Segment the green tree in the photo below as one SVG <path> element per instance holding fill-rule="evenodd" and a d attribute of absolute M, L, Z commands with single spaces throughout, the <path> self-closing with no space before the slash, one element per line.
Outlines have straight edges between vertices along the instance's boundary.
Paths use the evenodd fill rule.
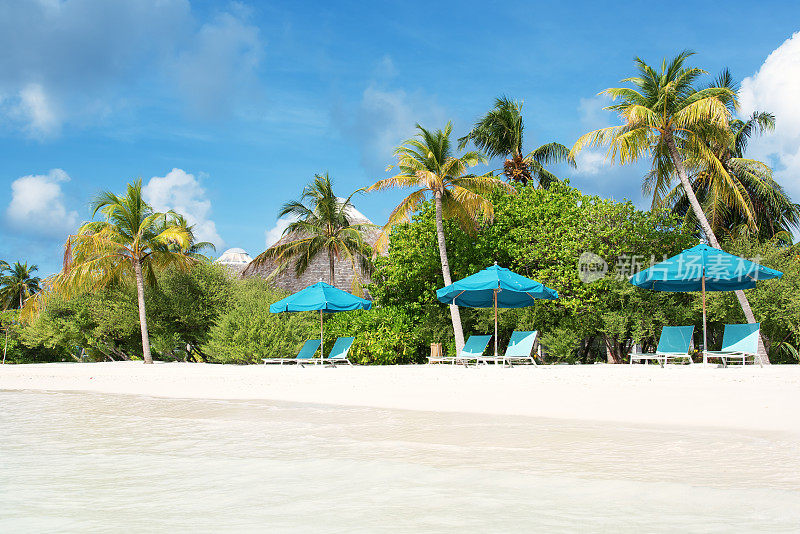
<path fill-rule="evenodd" d="M 142 349 L 135 284 L 133 280 L 126 280 L 91 292 L 68 296 L 50 295 L 43 310 L 21 329 L 21 338 L 31 355 L 39 361 L 68 359 L 80 354 L 82 348 L 84 357 L 94 360 L 129 360 Z M 169 268 L 157 273 L 157 284 L 145 287 L 149 334 L 152 350 L 164 359 L 207 359 L 200 349 L 208 340 L 211 327 L 228 306 L 233 296 L 234 282 L 220 266 L 197 261 L 189 270 Z M 186 351 L 186 344 L 192 345 L 191 353 Z"/>
<path fill-rule="evenodd" d="M 700 68 L 683 66 L 693 52 L 685 50 L 668 62 L 664 60 L 659 71 L 646 64 L 640 57 L 634 60 L 640 75 L 623 79 L 635 87 L 610 88 L 600 93 L 609 95 L 616 102 L 605 109 L 618 112 L 624 124 L 588 132 L 577 140 L 571 151 L 573 156 L 586 146 L 609 145 L 608 157 L 623 164 L 634 162 L 646 156 L 652 157 L 655 174 L 645 185 L 655 191 L 668 191 L 670 182 L 676 174 L 692 211 L 709 243 L 716 248 L 721 248 L 718 240 L 693 189 L 681 151 L 700 154 L 708 143 L 725 145 L 729 138 L 730 109 L 736 105 L 736 94 L 728 87 L 713 85 L 699 90 L 692 85 L 706 72 Z M 756 322 L 745 293 L 739 289 L 736 294 L 748 322 Z"/>
<path fill-rule="evenodd" d="M 65 294 L 82 293 L 131 279 L 136 283 L 143 358 L 145 363 L 152 363 L 145 303 L 145 284 L 155 284 L 157 271 L 168 267 L 187 268 L 197 261 L 188 251 L 194 240 L 189 226 L 177 224 L 175 212 L 161 213 L 155 212 L 142 196 L 142 186 L 141 179 L 127 185 L 126 194 L 119 196 L 108 191 L 101 192 L 91 203 L 93 217 L 100 211 L 106 220 L 85 222 L 79 229 L 76 235 L 70 236 L 65 245 L 64 266 L 56 282 L 56 291 Z"/>
<path fill-rule="evenodd" d="M 203 253 L 206 251 L 214 252 L 216 248 L 213 243 L 204 241 L 197 243 L 194 230 L 196 225 L 191 225 L 183 214 L 173 213 L 173 220 L 175 225 L 184 229 L 189 235 L 191 240 L 185 251 L 188 254 L 199 261 L 210 262 L 210 258 Z"/>
<path fill-rule="evenodd" d="M 6 264 L 6 270 L 7 274 L 0 276 L 0 301 L 3 309 L 7 309 L 12 308 L 21 309 L 27 299 L 39 292 L 41 279 L 33 274 L 38 270 L 38 266 L 25 263 L 16 262 L 11 265 Z"/>
<path fill-rule="evenodd" d="M 300 344 L 309 339 L 319 335 L 316 312 L 307 312 L 283 314 L 273 314 L 269 312 L 269 305 L 285 297 L 285 293 L 270 286 L 269 282 L 258 278 L 250 278 L 243 280 L 236 280 L 229 304 L 215 321 L 209 332 L 208 341 L 202 348 L 203 353 L 207 354 L 210 361 L 225 363 L 260 363 L 261 358 L 286 356 L 297 352 Z"/>
<path fill-rule="evenodd" d="M 737 119 L 730 121 L 730 135 L 725 144 L 716 144 L 711 140 L 702 146 L 703 152 L 686 155 L 686 164 L 691 176 L 692 186 L 716 235 L 754 235 L 763 241 L 775 238 L 789 244 L 792 240 L 792 230 L 800 227 L 800 206 L 792 202 L 783 187 L 774 180 L 771 168 L 760 161 L 745 157 L 745 152 L 748 140 L 753 135 L 774 129 L 775 117 L 769 113 L 756 111 L 745 121 Z M 683 216 L 693 225 L 697 223 L 682 187 L 676 185 L 661 204 L 668 206 Z M 725 86 L 732 85 L 730 76 L 724 72 L 718 83 Z M 654 195 L 654 203 L 659 201 Z"/>
<path fill-rule="evenodd" d="M 199 262 L 189 270 L 169 269 L 159 275 L 157 284 L 146 291 L 150 316 L 152 344 L 155 350 L 167 356 L 183 355 L 194 360 L 202 360 L 207 357 L 201 347 L 208 342 L 212 325 L 227 308 L 234 295 L 235 285 L 233 280 L 219 265 L 203 262 Z M 187 344 L 191 347 L 189 353 L 185 353 Z"/>
<path fill-rule="evenodd" d="M 88 292 L 69 296 L 53 292 L 46 298 L 46 304 L 41 311 L 24 322 L 20 334 L 23 343 L 28 349 L 30 361 L 58 361 L 68 359 L 78 359 L 82 356 L 92 360 L 128 360 L 141 350 L 141 332 L 139 326 L 135 284 L 132 280 Z"/>
<path fill-rule="evenodd" d="M 2 364 L 5 364 L 8 356 L 11 355 L 16 360 L 18 360 L 18 349 L 19 345 L 18 336 L 19 325 L 18 316 L 19 311 L 13 310 L 2 310 L 0 313 L 0 335 L 3 336 L 1 341 L 3 345 L 2 358 Z"/>
<path fill-rule="evenodd" d="M 480 163 L 486 163 L 486 157 L 477 151 L 470 151 L 458 156 L 454 156 L 450 139 L 452 125 L 449 121 L 443 130 L 430 131 L 417 124 L 419 132 L 416 137 L 405 141 L 394 153 L 397 158 L 397 167 L 399 172 L 396 176 L 378 181 L 366 190 L 372 191 L 398 187 L 416 189 L 401 202 L 391 213 L 376 246 L 379 250 L 385 249 L 392 226 L 408 221 L 412 213 L 416 211 L 430 194 L 433 198 L 435 208 L 437 239 L 444 285 L 452 284 L 443 223 L 444 218 L 455 218 L 466 230 L 473 231 L 476 227 L 476 221 L 482 215 L 484 221 L 492 220 L 493 206 L 486 196 L 498 187 L 512 190 L 508 185 L 492 176 L 467 174 L 467 169 Z M 458 352 L 464 346 L 464 340 L 459 308 L 450 304 L 451 318 Z M 392 164 L 387 170 L 396 167 Z"/>
<path fill-rule="evenodd" d="M 337 259 L 344 258 L 348 261 L 354 274 L 353 284 L 351 290 L 360 295 L 363 294 L 360 281 L 360 274 L 371 270 L 371 249 L 364 239 L 362 233 L 372 225 L 351 223 L 349 213 L 353 209 L 351 201 L 353 194 L 343 201 L 334 192 L 330 177 L 326 174 L 316 175 L 314 181 L 305 188 L 300 199 L 287 202 L 278 213 L 278 217 L 292 217 L 296 219 L 283 232 L 283 236 L 294 236 L 291 241 L 273 246 L 257 256 L 246 269 L 246 273 L 258 268 L 269 262 L 275 262 L 279 265 L 271 275 L 276 275 L 294 261 L 295 274 L 302 275 L 318 255 L 327 254 L 330 284 L 335 286 L 335 267 Z"/>
<path fill-rule="evenodd" d="M 677 217 L 667 212 L 642 212 L 629 202 L 622 203 L 583 194 L 565 181 L 553 183 L 549 188 L 515 186 L 518 192 L 514 196 L 497 191 L 491 195 L 494 211 L 493 223 L 481 226 L 473 236 L 461 230 L 454 221 L 445 221 L 447 246 L 452 255 L 454 272 L 469 274 L 489 266 L 494 262 L 539 281 L 559 292 L 559 300 L 537 302 L 534 306 L 518 310 L 501 310 L 499 317 L 500 343 L 504 343 L 515 329 L 532 330 L 569 340 L 581 340 L 577 351 L 584 362 L 599 358 L 614 362 L 622 361 L 629 351 L 632 340 L 650 343 L 657 338 L 663 324 L 699 324 L 700 315 L 692 310 L 692 295 L 643 291 L 630 285 L 627 280 L 634 270 L 686 248 L 695 239 Z M 443 306 L 436 300 L 435 291 L 441 284 L 441 273 L 436 251 L 429 245 L 436 234 L 435 209 L 427 202 L 410 223 L 396 226 L 392 231 L 387 256 L 378 258 L 370 290 L 377 308 L 395 308 L 410 319 L 420 342 L 419 351 L 427 352 L 427 342 L 442 342 L 449 346 L 451 339 L 441 337 L 449 319 Z M 581 279 L 577 259 L 585 252 L 593 252 L 608 264 L 609 276 L 587 284 Z M 465 331 L 488 333 L 493 322 L 492 310 L 461 309 Z M 551 357 L 571 358 L 552 346 Z"/>
<path fill-rule="evenodd" d="M 553 142 L 541 146 L 523 157 L 523 140 L 524 126 L 521 112 L 523 103 L 503 96 L 496 99 L 494 107 L 475 123 L 471 131 L 465 136 L 459 139 L 459 149 L 464 149 L 471 140 L 475 146 L 491 157 L 505 157 L 503 172 L 508 180 L 522 183 L 524 185 L 534 178 L 541 187 L 547 187 L 552 181 L 558 181 L 557 177 L 544 167 L 548 165 L 565 162 L 575 167 L 576 163 L 568 148 L 561 144 Z"/>

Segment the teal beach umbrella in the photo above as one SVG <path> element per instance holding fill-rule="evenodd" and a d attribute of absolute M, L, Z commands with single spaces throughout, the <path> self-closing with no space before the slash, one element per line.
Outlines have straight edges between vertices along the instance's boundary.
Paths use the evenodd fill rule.
<path fill-rule="evenodd" d="M 629 281 L 638 287 L 659 291 L 678 292 L 692 292 L 701 291 L 703 295 L 703 361 L 707 364 L 706 300 L 705 291 L 729 291 L 754 288 L 759 280 L 778 278 L 782 276 L 781 272 L 703 244 L 699 244 L 632 276 Z"/>
<path fill-rule="evenodd" d="M 323 313 L 332 313 L 357 310 L 367 310 L 371 308 L 372 302 L 356 296 L 323 282 L 319 282 L 270 305 L 270 313 L 312 311 L 320 311 L 320 358 L 323 358 Z"/>
<path fill-rule="evenodd" d="M 520 308 L 530 306 L 538 299 L 552 300 L 558 298 L 558 292 L 536 281 L 515 273 L 506 268 L 500 267 L 496 264 L 443 288 L 437 290 L 437 297 L 440 302 L 474 308 L 494 308 L 495 330 L 495 356 L 497 356 L 497 308 Z"/>

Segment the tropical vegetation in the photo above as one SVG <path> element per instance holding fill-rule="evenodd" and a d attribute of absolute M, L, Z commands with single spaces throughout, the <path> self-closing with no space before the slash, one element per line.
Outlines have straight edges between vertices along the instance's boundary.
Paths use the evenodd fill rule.
<path fill-rule="evenodd" d="M 719 145 L 710 140 L 706 142 L 702 153 L 687 153 L 686 160 L 693 188 L 715 234 L 726 236 L 740 236 L 755 235 L 761 242 L 776 238 L 787 244 L 792 243 L 792 231 L 800 228 L 800 206 L 792 202 L 785 190 L 774 178 L 770 167 L 762 162 L 744 156 L 750 136 L 775 129 L 775 116 L 769 113 L 756 111 L 745 121 L 737 119 L 731 120 L 727 145 Z M 654 194 L 654 204 L 671 207 L 673 211 L 685 217 L 688 223 L 696 226 L 696 219 L 682 187 L 676 185 L 663 200 Z"/>
<path fill-rule="evenodd" d="M 69 236 L 65 245 L 63 270 L 57 277 L 54 287 L 55 293 L 67 295 L 79 294 L 131 280 L 135 283 L 137 297 L 143 360 L 147 363 L 152 363 L 145 299 L 145 286 L 155 284 L 156 272 L 169 267 L 188 269 L 197 259 L 190 250 L 195 243 L 191 228 L 174 212 L 161 213 L 154 210 L 143 198 L 141 179 L 128 185 L 123 196 L 107 191 L 101 192 L 91 203 L 93 218 L 99 211 L 105 220 L 85 222 L 75 235 Z"/>
<path fill-rule="evenodd" d="M 314 181 L 305 188 L 299 200 L 288 201 L 279 211 L 278 218 L 289 217 L 293 220 L 282 233 L 286 240 L 275 245 L 258 255 L 248 267 L 246 274 L 268 265 L 276 265 L 267 278 L 272 278 L 292 264 L 296 275 L 302 275 L 319 255 L 327 255 L 330 284 L 336 286 L 335 265 L 340 258 L 346 259 L 354 275 L 351 290 L 362 295 L 361 275 L 370 273 L 372 249 L 362 235 L 371 225 L 352 222 L 352 194 L 343 200 L 334 193 L 332 181 L 327 173 L 323 175 L 316 175 Z"/>
<path fill-rule="evenodd" d="M 609 145 L 608 156 L 622 164 L 635 162 L 645 157 L 652 158 L 652 171 L 646 176 L 643 189 L 654 193 L 654 199 L 668 189 L 671 182 L 677 177 L 693 216 L 709 244 L 717 249 L 722 247 L 702 207 L 690 180 L 690 171 L 692 167 L 713 165 L 720 176 L 727 175 L 721 165 L 715 165 L 714 147 L 729 147 L 731 143 L 731 111 L 737 107 L 737 95 L 724 79 L 700 89 L 694 85 L 706 72 L 700 68 L 683 65 L 693 52 L 683 51 L 668 62 L 665 58 L 659 69 L 653 68 L 640 58 L 634 59 L 639 74 L 622 80 L 634 87 L 609 88 L 601 93 L 610 96 L 615 103 L 605 108 L 619 113 L 622 124 L 589 132 L 578 139 L 571 150 L 574 156 L 587 146 Z M 738 290 L 736 294 L 748 322 L 755 323 L 755 317 L 744 291 Z M 686 154 L 692 155 L 691 167 L 687 167 Z M 737 188 L 723 189 L 730 193 L 739 193 Z"/>
<path fill-rule="evenodd" d="M 698 294 L 642 291 L 626 281 L 633 272 L 697 243 L 698 238 L 783 272 L 784 276 L 743 292 L 708 295 L 709 344 L 719 345 L 723 324 L 760 319 L 764 347 L 773 362 L 797 362 L 800 345 L 800 248 L 791 238 L 800 225 L 800 209 L 775 179 L 768 165 L 747 156 L 748 140 L 772 130 L 778 118 L 763 110 L 738 120 L 735 82 L 727 72 L 701 86 L 705 71 L 685 65 L 692 52 L 684 52 L 655 68 L 636 58 L 637 75 L 623 80 L 629 86 L 604 90 L 614 101 L 607 109 L 618 112 L 622 123 L 585 134 L 570 149 L 552 142 L 524 155 L 522 104 L 504 96 L 454 145 L 452 123 L 437 131 L 417 126 L 417 134 L 396 147 L 392 175 L 363 190 L 412 189 L 391 213 L 373 248 L 369 247 L 371 226 L 352 218 L 352 196 L 338 197 L 328 174 L 316 175 L 297 200 L 285 203 L 277 215 L 293 219 L 279 243 L 259 255 L 245 274 L 269 265 L 269 277 L 236 277 L 204 256 L 211 244 L 196 241 L 192 226 L 181 213 L 156 213 L 141 197 L 141 181 L 132 182 L 122 196 L 103 191 L 91 206 L 103 220 L 86 222 L 66 243 L 63 272 L 42 281 L 33 275 L 37 267 L 0 261 L 0 296 L 5 310 L 0 316 L 5 355 L 13 362 L 67 360 L 141 359 L 152 362 L 151 349 L 160 359 L 244 364 L 294 353 L 303 341 L 319 334 L 316 313 L 273 315 L 267 308 L 287 294 L 274 286 L 274 276 L 290 267 L 299 276 L 321 257 L 327 264 L 329 281 L 335 286 L 341 262 L 353 271 L 353 292 L 367 291 L 375 304 L 371 310 L 336 314 L 325 318 L 325 346 L 341 335 L 355 336 L 350 359 L 363 365 L 424 362 L 431 343 L 442 343 L 450 355 L 463 346 L 464 333 L 489 333 L 492 311 L 442 306 L 434 291 L 496 262 L 559 291 L 559 299 L 499 313 L 499 338 L 502 346 L 515 329 L 537 329 L 548 359 L 570 363 L 624 362 L 634 343 L 652 351 L 664 324 L 692 324 L 701 331 L 701 300 Z M 648 159 L 651 169 L 643 178 L 643 190 L 653 198 L 649 209 L 584 193 L 545 167 L 561 163 L 572 165 L 581 149 L 607 145 L 610 160 L 623 164 Z M 577 259 L 589 250 L 606 268 L 606 276 L 592 282 L 581 278 Z M 502 176 L 484 170 L 492 158 L 505 158 Z M 463 151 L 470 142 L 477 150 Z"/>
<path fill-rule="evenodd" d="M 461 228 L 469 232 L 475 231 L 479 217 L 485 222 L 491 221 L 494 208 L 487 196 L 495 189 L 500 188 L 512 191 L 509 186 L 491 175 L 468 174 L 468 168 L 487 161 L 484 155 L 476 151 L 468 151 L 459 156 L 454 152 L 450 138 L 453 124 L 448 122 L 443 130 L 428 130 L 417 124 L 418 135 L 405 141 L 394 153 L 398 164 L 388 166 L 387 171 L 396 168 L 398 172 L 395 176 L 377 181 L 366 191 L 378 191 L 390 188 L 411 188 L 415 189 L 391 213 L 376 244 L 377 250 L 385 250 L 391 231 L 396 225 L 406 222 L 427 198 L 432 198 L 435 212 L 436 236 L 444 284 L 449 286 L 452 282 L 443 219 L 455 219 Z M 452 325 L 459 350 L 464 344 L 459 308 L 451 303 L 450 308 Z"/>
<path fill-rule="evenodd" d="M 16 262 L 11 265 L 3 261 L 0 265 L 0 306 L 3 310 L 12 308 L 21 309 L 26 300 L 40 291 L 40 278 L 33 274 L 38 270 L 38 265 L 30 265 L 26 262 L 22 263 Z"/>
<path fill-rule="evenodd" d="M 568 148 L 560 143 L 552 142 L 543 145 L 523 156 L 523 141 L 524 127 L 522 113 L 523 103 L 503 96 L 496 99 L 494 107 L 475 123 L 471 131 L 459 139 L 459 149 L 464 149 L 470 141 L 480 150 L 490 157 L 504 157 L 503 173 L 509 181 L 525 184 L 534 179 L 542 188 L 559 179 L 544 166 L 566 162 L 574 168 L 576 163 Z"/>

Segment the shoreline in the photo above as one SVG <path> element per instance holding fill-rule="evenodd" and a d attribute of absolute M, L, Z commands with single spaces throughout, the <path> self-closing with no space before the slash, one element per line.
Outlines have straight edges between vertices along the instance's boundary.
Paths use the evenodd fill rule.
<path fill-rule="evenodd" d="M 342 367 L 248 366 L 187 363 L 159 363 L 148 367 L 139 362 L 106 362 L 98 363 L 55 363 L 0 366 L 0 390 L 25 390 L 102 393 L 190 399 L 257 400 L 438 412 L 531 417 L 614 423 L 800 433 L 800 419 L 795 411 L 800 403 L 800 366 L 793 365 L 718 369 L 709 368 L 609 365 L 516 367 L 511 368 L 410 365 L 406 366 Z"/>

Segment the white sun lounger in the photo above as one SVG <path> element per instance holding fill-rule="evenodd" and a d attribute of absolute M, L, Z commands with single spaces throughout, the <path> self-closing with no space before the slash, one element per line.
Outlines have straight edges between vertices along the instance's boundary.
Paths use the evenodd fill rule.
<path fill-rule="evenodd" d="M 708 357 L 714 358 L 718 358 L 722 361 L 723 366 L 727 366 L 729 360 L 741 359 L 743 366 L 747 363 L 747 358 L 752 358 L 755 364 L 757 360 L 759 365 L 763 367 L 757 356 L 758 344 L 758 340 L 760 332 L 760 323 L 751 323 L 747 324 L 729 324 L 725 325 L 721 351 L 707 351 Z"/>
<path fill-rule="evenodd" d="M 486 364 L 490 362 L 511 365 L 515 362 L 528 362 L 536 366 L 537 364 L 533 355 L 533 350 L 537 339 L 538 331 L 513 331 L 504 355 L 492 356 L 482 356 L 477 358 L 477 363 L 482 363 Z"/>
<path fill-rule="evenodd" d="M 278 358 L 265 358 L 261 360 L 266 364 L 277 363 L 281 365 L 285 363 L 298 363 L 310 361 L 320 346 L 321 342 L 318 338 L 311 340 L 307 340 L 301 348 L 296 357 L 292 357 L 290 356 Z"/>
<path fill-rule="evenodd" d="M 662 330 L 656 352 L 652 353 L 629 353 L 631 365 L 637 360 L 645 363 L 649 360 L 656 360 L 662 368 L 671 359 L 688 359 L 689 363 L 693 363 L 691 358 L 688 353 L 692 343 L 692 338 L 694 326 L 665 326 Z"/>

